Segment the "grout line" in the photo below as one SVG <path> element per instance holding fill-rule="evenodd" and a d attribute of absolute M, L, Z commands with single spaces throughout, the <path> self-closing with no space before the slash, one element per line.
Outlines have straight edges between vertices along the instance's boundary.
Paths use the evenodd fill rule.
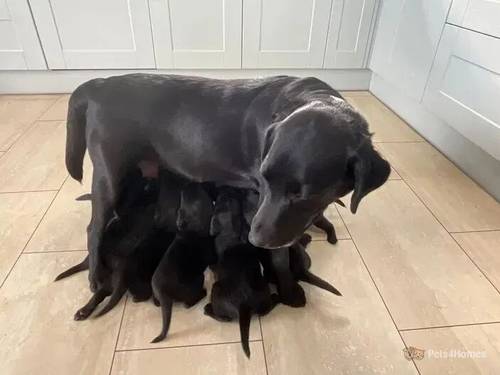
<path fill-rule="evenodd" d="M 486 274 L 476 263 L 464 248 L 460 244 L 437 217 L 434 213 L 426 204 L 422 199 L 410 185 L 403 179 L 404 184 L 410 189 L 417 198 L 430 213 L 434 218 L 448 234 L 450 238 L 454 241 L 466 256 L 471 262 L 479 271 L 486 279 L 490 284 L 497 292 L 500 296 L 500 291 L 494 284 Z"/>
<path fill-rule="evenodd" d="M 35 251 L 23 251 L 24 254 L 36 254 L 53 253 L 58 253 L 77 252 L 85 252 L 88 250 L 82 249 L 76 250 L 76 249 L 74 250 L 53 250 Z"/>
<path fill-rule="evenodd" d="M 389 144 L 396 143 L 429 143 L 425 140 L 413 140 L 395 141 L 375 141 L 374 139 L 373 144 L 378 144 L 391 143 Z"/>
<path fill-rule="evenodd" d="M 258 317 L 260 330 L 262 342 L 262 346 L 264 358 L 266 373 L 267 375 L 269 374 L 268 369 L 266 353 L 264 341 L 264 337 L 262 327 L 261 318 L 260 316 Z"/>
<path fill-rule="evenodd" d="M 407 349 L 408 347 L 401 333 L 398 328 L 396 323 L 380 291 L 378 286 L 375 281 L 356 243 L 348 227 L 339 211 L 337 207 L 335 206 L 340 217 L 347 231 L 351 238 L 350 240 L 353 244 L 372 282 L 378 293 L 380 298 L 383 303 L 390 318 L 402 342 Z M 414 360 L 412 358 L 412 362 L 418 374 L 421 374 Z"/>
<path fill-rule="evenodd" d="M 59 99 L 60 98 L 56 98 L 53 103 L 49 105 L 45 111 L 44 111 L 30 123 L 27 126 L 25 130 L 21 132 L 21 133 L 7 149 L 5 152 L 10 151 L 19 140 L 27 133 L 33 128 L 35 127 L 37 122 L 39 118 L 45 115 Z"/>
<path fill-rule="evenodd" d="M 463 234 L 470 233 L 477 233 L 500 232 L 500 228 L 498 229 L 493 229 L 479 230 L 461 231 L 450 231 L 447 233 L 454 234 L 460 234 L 465 233 Z"/>
<path fill-rule="evenodd" d="M 29 193 L 48 192 L 59 192 L 60 188 L 58 189 L 50 189 L 34 190 L 16 191 L 1 191 L 0 194 L 8 194 L 25 193 Z"/>
<path fill-rule="evenodd" d="M 4 279 L 0 284 L 0 288 L 2 288 L 4 284 L 10 275 L 12 271 L 18 262 L 21 256 L 29 243 L 38 229 L 40 225 L 44 219 L 47 213 L 50 209 L 51 208 L 53 203 L 59 194 L 60 191 L 57 191 L 44 213 L 28 239 L 20 252 L 14 263 L 9 270 Z M 69 176 L 66 176 L 66 177 L 63 182 L 62 186 Z"/>
<path fill-rule="evenodd" d="M 121 331 L 124 318 L 125 311 L 128 300 L 128 293 L 125 297 L 125 300 L 120 321 L 117 335 L 113 352 L 110 369 L 109 371 L 109 375 L 111 375 L 116 353 L 117 351 L 117 346 L 118 344 Z"/>
<path fill-rule="evenodd" d="M 401 332 L 416 331 L 424 330 L 441 329 L 459 327 L 477 326 L 484 325 L 500 324 L 500 321 L 493 321 L 491 322 L 467 323 L 462 324 L 458 324 L 439 326 L 424 327 L 418 328 L 408 328 L 398 330 Z"/>
<path fill-rule="evenodd" d="M 235 344 L 239 344 L 242 342 L 240 341 L 229 341 L 227 342 L 223 342 L 209 343 L 199 344 L 181 345 L 177 345 L 165 347 L 146 348 L 124 349 L 118 349 L 114 352 L 120 353 L 118 352 L 128 352 L 154 350 L 172 349 L 179 348 L 199 347 L 208 346 L 215 346 L 220 345 Z M 249 340 L 249 342 L 260 342 L 263 340 L 257 340 L 253 339 L 255 340 Z"/>

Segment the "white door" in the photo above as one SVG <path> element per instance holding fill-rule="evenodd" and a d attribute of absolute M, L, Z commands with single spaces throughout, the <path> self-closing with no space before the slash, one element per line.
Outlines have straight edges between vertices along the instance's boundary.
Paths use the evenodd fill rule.
<path fill-rule="evenodd" d="M 376 7 L 376 0 L 334 0 L 332 8 L 327 46 L 324 65 L 325 68 L 361 68 L 365 66 L 365 60 L 370 33 Z"/>
<path fill-rule="evenodd" d="M 427 89 L 424 98 L 424 104 L 428 109 L 497 159 L 500 160 L 500 108 L 499 104 L 500 92 L 500 39 L 446 24 L 429 80 Z"/>
<path fill-rule="evenodd" d="M 460 26 L 494 36 L 500 37 L 500 1 L 496 0 L 454 0 L 448 17 L 448 22 L 452 24 Z"/>
<path fill-rule="evenodd" d="M 404 92 L 409 96 L 420 101 L 423 94 L 428 76 L 450 5 L 451 0 L 383 0 L 381 6 L 377 32 L 370 65 L 371 69 L 385 80 Z"/>
<path fill-rule="evenodd" d="M 46 69 L 45 62 L 28 5 L 25 1 L 15 0 L 0 0 L 0 69 L 7 70 Z"/>
<path fill-rule="evenodd" d="M 242 0 L 150 0 L 151 16 L 157 66 L 161 68 L 241 68 L 241 22 Z"/>
<path fill-rule="evenodd" d="M 321 68 L 323 64 L 332 0 L 245 0 L 243 12 L 243 68 Z"/>
<path fill-rule="evenodd" d="M 30 0 L 32 11 L 48 64 L 50 69 L 101 69 L 124 68 L 154 68 L 155 64 L 147 0 Z"/>

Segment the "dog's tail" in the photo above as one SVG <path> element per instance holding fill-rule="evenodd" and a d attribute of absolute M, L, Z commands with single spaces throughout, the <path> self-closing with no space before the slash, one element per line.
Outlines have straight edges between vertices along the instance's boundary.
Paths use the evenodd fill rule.
<path fill-rule="evenodd" d="M 157 343 L 165 339 L 168 333 L 171 321 L 173 300 L 169 297 L 165 296 L 160 298 L 160 302 L 162 313 L 162 329 L 160 334 L 151 341 L 151 343 Z"/>
<path fill-rule="evenodd" d="M 240 334 L 242 347 L 245 354 L 250 359 L 249 337 L 249 333 L 251 318 L 252 313 L 250 308 L 246 305 L 241 305 L 239 311 L 239 318 Z"/>
<path fill-rule="evenodd" d="M 80 263 L 76 265 L 71 267 L 67 270 L 61 273 L 57 276 L 56 277 L 54 281 L 57 281 L 63 279 L 72 275 L 79 272 L 90 269 L 89 268 L 89 263 L 88 256 L 86 256 L 84 260 Z"/>
<path fill-rule="evenodd" d="M 117 305 L 127 290 L 125 282 L 125 276 L 121 275 L 117 284 L 117 286 L 113 291 L 106 305 L 96 314 L 96 318 L 101 316 L 107 313 Z"/>
<path fill-rule="evenodd" d="M 83 161 L 87 145 L 86 144 L 86 114 L 88 103 L 86 92 L 86 87 L 89 82 L 87 82 L 76 89 L 71 96 L 69 100 L 67 119 L 66 152 L 65 160 L 67 169 L 72 178 L 80 182 L 82 181 L 83 175 Z"/>
<path fill-rule="evenodd" d="M 315 286 L 330 292 L 336 295 L 341 296 L 343 295 L 332 285 L 326 281 L 308 271 L 306 271 L 300 276 L 300 280 L 308 283 Z"/>

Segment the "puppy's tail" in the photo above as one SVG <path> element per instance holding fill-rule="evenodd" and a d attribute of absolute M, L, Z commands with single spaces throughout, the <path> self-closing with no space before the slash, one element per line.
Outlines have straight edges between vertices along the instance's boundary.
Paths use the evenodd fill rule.
<path fill-rule="evenodd" d="M 85 94 L 87 82 L 76 89 L 71 96 L 69 101 L 67 119 L 66 153 L 65 160 L 67 169 L 72 178 L 80 182 L 82 181 L 83 175 L 83 161 L 86 149 L 86 114 L 88 103 L 87 95 Z"/>
<path fill-rule="evenodd" d="M 301 275 L 300 280 L 308 283 L 315 286 L 330 292 L 336 295 L 341 296 L 343 295 L 336 288 L 326 281 L 308 271 L 306 271 Z"/>
<path fill-rule="evenodd" d="M 242 347 L 245 354 L 250 359 L 249 337 L 249 333 L 251 318 L 252 313 L 250 308 L 245 305 L 241 305 L 239 311 L 239 316 L 240 334 Z"/>
<path fill-rule="evenodd" d="M 72 275 L 79 272 L 90 269 L 89 268 L 88 257 L 87 255 L 84 260 L 80 263 L 76 265 L 71 267 L 67 270 L 61 273 L 57 276 L 56 277 L 54 281 L 57 281 L 63 279 Z"/>
<path fill-rule="evenodd" d="M 170 325 L 172 313 L 172 309 L 173 301 L 171 298 L 164 296 L 166 297 L 160 298 L 161 309 L 162 311 L 162 330 L 160 334 L 151 341 L 151 343 L 157 343 L 165 339 L 168 333 Z"/>
<path fill-rule="evenodd" d="M 106 305 L 96 314 L 96 318 L 101 316 L 107 313 L 117 305 L 125 293 L 127 289 L 125 283 L 125 281 L 123 275 L 120 279 L 116 288 L 114 288 L 113 292 L 110 297 Z"/>

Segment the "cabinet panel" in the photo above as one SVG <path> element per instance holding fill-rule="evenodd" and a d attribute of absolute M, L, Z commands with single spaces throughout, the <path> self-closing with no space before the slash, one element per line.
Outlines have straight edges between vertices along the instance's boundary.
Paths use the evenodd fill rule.
<path fill-rule="evenodd" d="M 241 22 L 242 0 L 150 0 L 151 14 L 157 66 L 161 68 L 241 68 Z"/>
<path fill-rule="evenodd" d="M 372 21 L 376 7 L 376 0 L 334 0 L 330 21 L 329 33 L 324 67 L 329 68 L 364 68 L 365 56 L 369 38 Z"/>
<path fill-rule="evenodd" d="M 500 97 L 500 39 L 495 38 L 446 24 L 424 98 L 424 105 L 473 142 L 500 161 L 500 108 L 496 99 Z"/>
<path fill-rule="evenodd" d="M 30 0 L 37 27 L 50 69 L 82 69 L 131 68 L 151 68 L 155 66 L 147 0 L 88 0 L 84 1 L 74 0 Z"/>
<path fill-rule="evenodd" d="M 452 0 L 387 0 L 382 2 L 382 5 L 370 67 L 376 73 L 411 97 L 419 101 L 421 100 L 446 18 Z"/>
<path fill-rule="evenodd" d="M 7 70 L 46 69 L 46 65 L 36 32 L 29 8 L 26 2 L 14 0 L 0 0 L 0 69 Z"/>
<path fill-rule="evenodd" d="M 496 0 L 454 0 L 448 19 L 450 23 L 487 34 L 500 37 L 500 1 Z"/>
<path fill-rule="evenodd" d="M 331 10 L 332 0 L 245 0 L 243 12 L 243 67 L 248 68 L 322 68 L 328 30 L 329 15 Z"/>

